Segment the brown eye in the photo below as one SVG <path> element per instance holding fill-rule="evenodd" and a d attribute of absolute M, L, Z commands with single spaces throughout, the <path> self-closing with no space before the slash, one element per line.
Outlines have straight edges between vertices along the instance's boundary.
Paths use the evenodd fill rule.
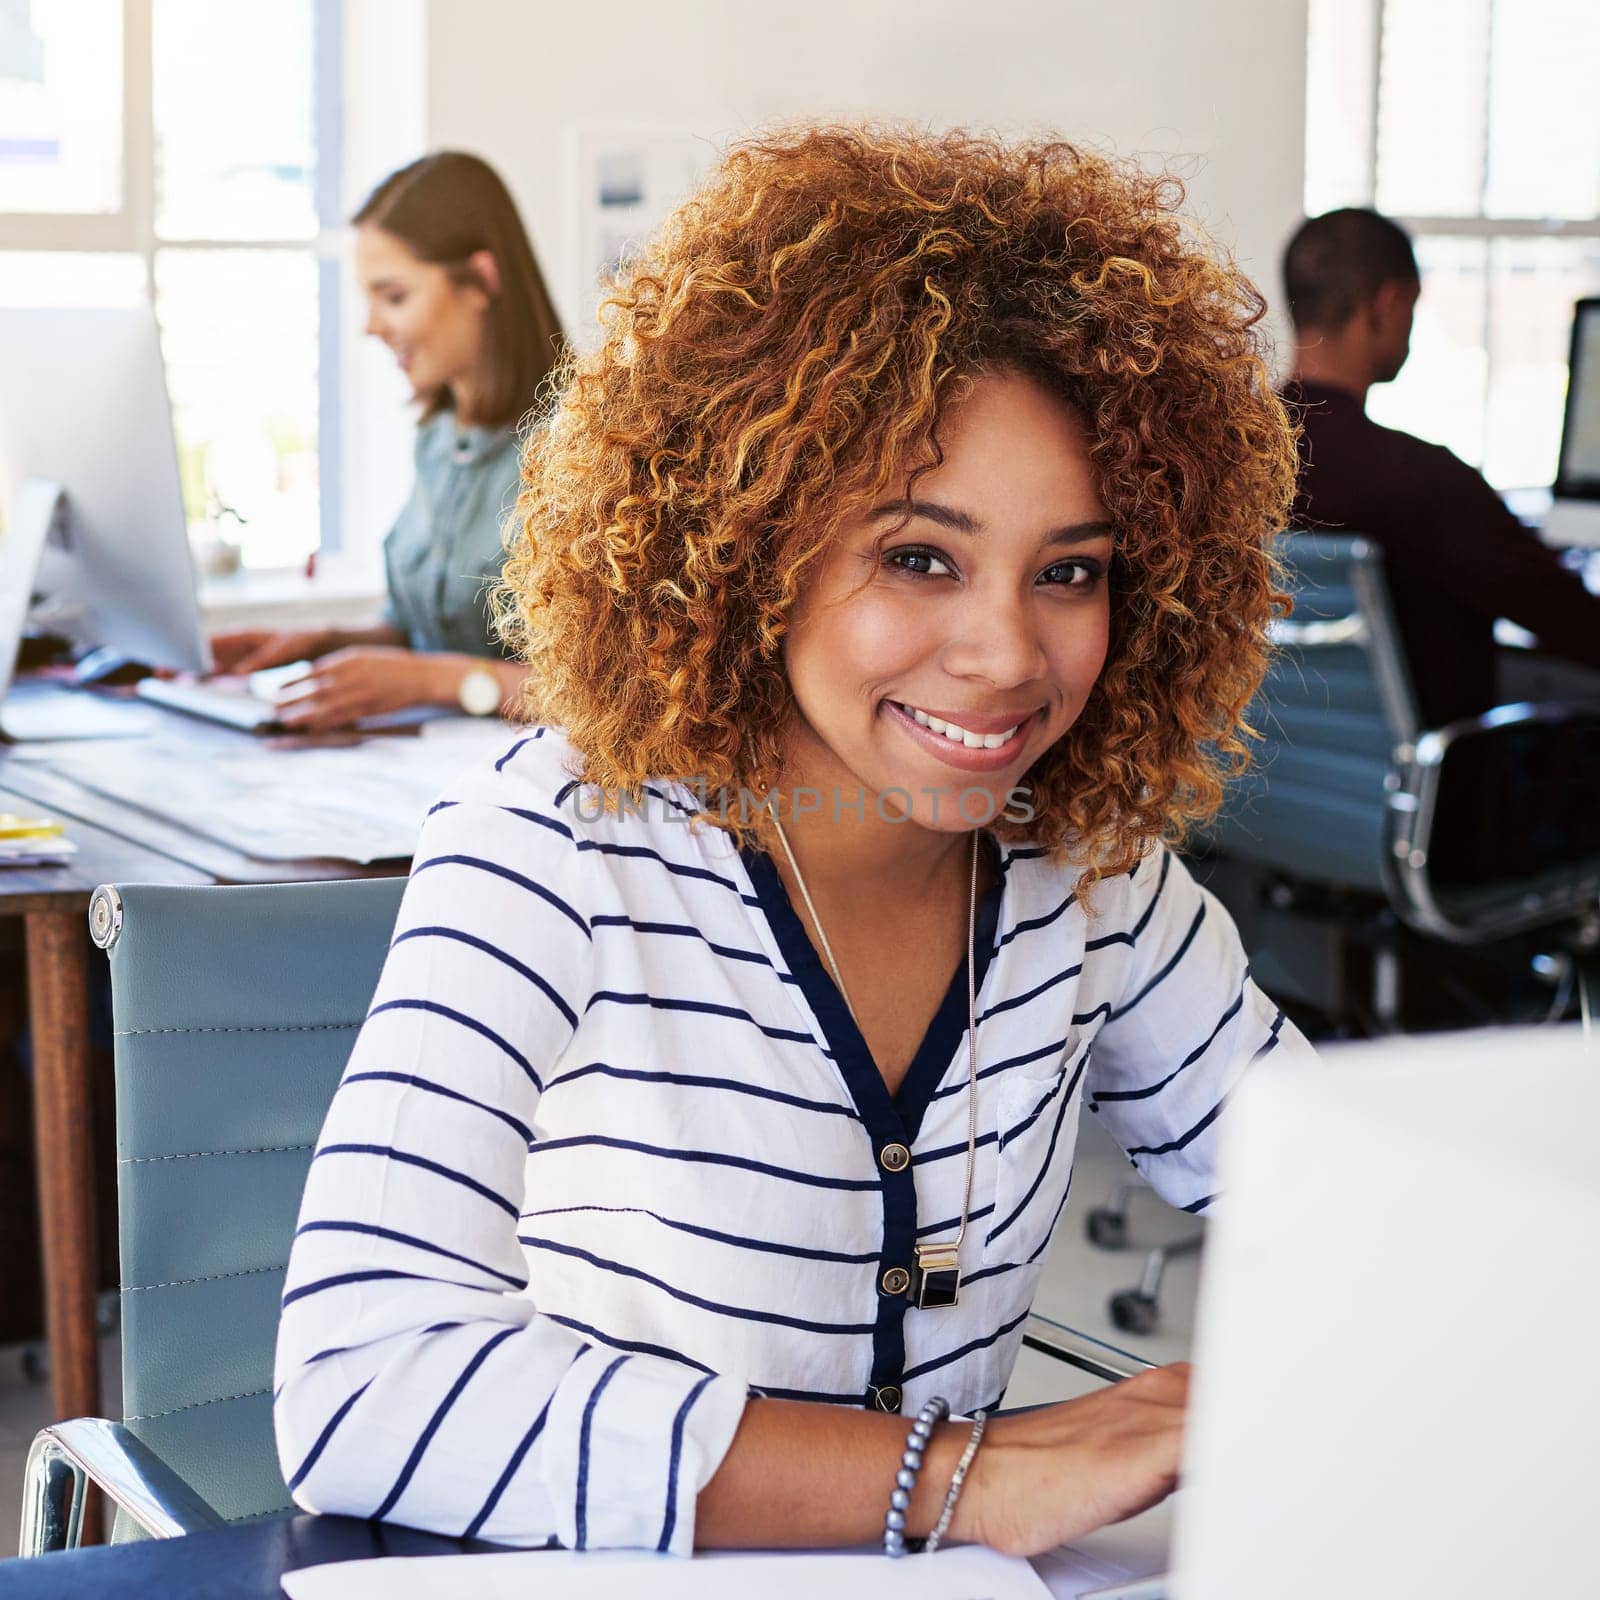
<path fill-rule="evenodd" d="M 1052 581 L 1051 586 L 1085 589 L 1093 587 L 1105 573 L 1100 563 L 1087 561 L 1067 561 L 1057 563 L 1046 569 L 1042 577 L 1048 578 L 1050 574 L 1066 574 L 1065 578 L 1059 577 Z"/>
<path fill-rule="evenodd" d="M 885 555 L 885 564 L 896 570 L 906 572 L 916 576 L 939 576 L 948 574 L 950 570 L 945 558 L 930 550 L 919 547 L 902 547 Z M 943 572 L 931 571 L 933 567 L 943 568 Z M 913 562 L 929 564 L 913 566 Z"/>

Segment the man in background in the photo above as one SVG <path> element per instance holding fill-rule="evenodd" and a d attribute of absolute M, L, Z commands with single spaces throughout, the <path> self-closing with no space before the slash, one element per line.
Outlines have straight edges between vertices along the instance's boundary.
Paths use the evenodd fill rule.
<path fill-rule="evenodd" d="M 1600 601 L 1509 511 L 1483 477 L 1447 449 L 1372 422 L 1364 412 L 1369 388 L 1395 379 L 1406 361 L 1420 279 L 1410 239 L 1398 225 L 1368 209 L 1339 209 L 1304 222 L 1286 246 L 1282 273 L 1296 340 L 1294 371 L 1283 392 L 1303 430 L 1296 527 L 1363 534 L 1381 546 L 1396 616 L 1425 726 L 1483 713 L 1504 698 L 1497 682 L 1493 621 L 1504 616 L 1535 634 L 1543 651 L 1600 669 Z"/>

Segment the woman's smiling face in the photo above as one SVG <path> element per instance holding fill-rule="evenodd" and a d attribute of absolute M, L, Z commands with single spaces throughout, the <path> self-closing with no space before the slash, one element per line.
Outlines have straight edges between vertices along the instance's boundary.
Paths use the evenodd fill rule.
<path fill-rule="evenodd" d="M 939 427 L 943 462 L 915 480 L 912 499 L 870 507 L 848 520 L 802 597 L 786 640 L 786 666 L 798 710 L 789 756 L 808 785 L 836 784 L 848 801 L 859 788 L 872 798 L 899 789 L 884 813 L 908 809 L 914 821 L 937 831 L 962 831 L 1004 812 L 1010 790 L 1081 713 L 1104 662 L 1108 645 L 1112 530 L 1095 483 L 1084 429 L 1073 409 L 1029 376 L 1001 370 L 980 376 Z"/>

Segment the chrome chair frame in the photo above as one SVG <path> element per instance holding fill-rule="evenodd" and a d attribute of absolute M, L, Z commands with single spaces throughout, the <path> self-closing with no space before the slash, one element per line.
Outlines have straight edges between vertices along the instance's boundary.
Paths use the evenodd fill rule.
<path fill-rule="evenodd" d="M 148 1536 L 162 1538 L 223 1527 L 226 1522 L 150 1449 L 121 1424 L 98 1418 L 83 1418 L 56 1424 L 39 1431 L 31 1445 L 25 1470 L 19 1553 L 26 1557 L 80 1546 L 86 1485 L 93 1484 Z"/>
<path fill-rule="evenodd" d="M 1474 897 L 1455 902 L 1440 892 L 1432 876 L 1432 847 L 1445 766 L 1451 752 L 1469 741 L 1501 739 L 1530 728 L 1555 728 L 1600 721 L 1595 710 L 1558 703 L 1502 704 L 1484 715 L 1424 729 L 1376 545 L 1369 539 L 1290 535 L 1344 554 L 1352 608 L 1341 615 L 1280 618 L 1270 628 L 1272 643 L 1301 652 L 1309 668 L 1320 652 L 1357 647 L 1367 658 L 1389 745 L 1383 792 L 1378 858 L 1372 865 L 1365 891 L 1377 889 L 1398 922 L 1434 940 L 1462 947 L 1480 945 L 1547 926 L 1571 924 L 1577 949 L 1569 965 L 1584 1017 L 1600 1009 L 1594 952 L 1600 945 L 1600 861 L 1591 860 L 1564 879 L 1552 877 L 1493 898 Z M 1195 1239 L 1150 1251 L 1140 1283 L 1111 1297 L 1111 1315 L 1128 1332 L 1149 1332 L 1156 1324 L 1161 1273 L 1172 1254 L 1192 1252 Z M 1123 1183 L 1111 1199 L 1088 1214 L 1088 1237 L 1104 1249 L 1126 1246 L 1128 1198 L 1141 1185 Z M 1393 1027 L 1398 1010 L 1398 957 L 1387 945 L 1373 952 L 1374 1011 L 1379 1029 Z"/>
<path fill-rule="evenodd" d="M 1334 541 L 1306 534 L 1290 536 L 1348 548 L 1348 579 L 1356 609 L 1342 616 L 1276 620 L 1270 631 L 1273 643 L 1298 649 L 1313 660 L 1321 648 L 1356 645 L 1367 655 L 1391 742 L 1388 771 L 1384 779 L 1383 846 L 1378 872 L 1386 902 L 1403 924 L 1429 937 L 1458 946 L 1481 944 L 1549 925 L 1600 917 L 1600 860 L 1562 880 L 1541 881 L 1536 888 L 1511 886 L 1496 900 L 1477 899 L 1470 907 L 1453 906 L 1431 877 L 1432 849 L 1444 768 L 1452 751 L 1470 741 L 1504 739 L 1518 731 L 1600 723 L 1600 713 L 1589 707 L 1561 703 L 1513 703 L 1433 729 L 1423 727 L 1383 575 L 1381 553 L 1371 541 L 1358 536 Z M 1591 944 L 1600 938 L 1599 923 L 1586 937 Z"/>
<path fill-rule="evenodd" d="M 1499 705 L 1481 716 L 1459 720 L 1419 735 L 1412 747 L 1396 751 L 1397 781 L 1388 798 L 1387 837 L 1396 886 L 1395 909 L 1411 926 L 1440 940 L 1461 945 L 1479 944 L 1558 921 L 1600 912 L 1600 862 L 1565 879 L 1541 885 L 1539 893 L 1492 903 L 1475 916 L 1451 909 L 1438 896 L 1429 873 L 1429 851 L 1444 766 L 1451 750 L 1469 741 L 1503 739 L 1515 731 L 1535 727 L 1566 727 L 1577 721 L 1600 721 L 1600 715 L 1553 702 Z"/>

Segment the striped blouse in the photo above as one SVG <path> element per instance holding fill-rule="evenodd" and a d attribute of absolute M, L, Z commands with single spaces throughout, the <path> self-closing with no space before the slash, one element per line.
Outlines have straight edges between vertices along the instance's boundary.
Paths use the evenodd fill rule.
<path fill-rule="evenodd" d="M 723 1459 L 751 1393 L 914 1411 L 936 1392 L 961 1413 L 1002 1399 L 1054 1226 L 1067 1200 L 1080 1116 L 1098 1116 L 1163 1197 L 1194 1213 L 1209 1205 L 1216 1119 L 1231 1086 L 1253 1062 L 1308 1057 L 1308 1046 L 1254 985 L 1229 917 L 1164 850 L 1096 890 L 1091 917 L 1043 850 L 989 845 L 999 874 L 978 910 L 979 1142 L 958 1306 L 922 1309 L 891 1291 L 919 1239 L 951 1236 L 961 1209 L 968 1125 L 965 961 L 957 971 L 898 1092 L 891 1096 L 770 863 L 713 826 L 687 827 L 695 797 L 672 782 L 649 785 L 641 812 L 610 815 L 570 775 L 573 751 L 558 729 L 536 729 L 455 786 L 427 817 L 388 958 L 312 1160 L 283 1299 L 275 1417 L 282 1470 L 299 1505 L 509 1543 L 692 1550 L 696 1496 Z"/>

